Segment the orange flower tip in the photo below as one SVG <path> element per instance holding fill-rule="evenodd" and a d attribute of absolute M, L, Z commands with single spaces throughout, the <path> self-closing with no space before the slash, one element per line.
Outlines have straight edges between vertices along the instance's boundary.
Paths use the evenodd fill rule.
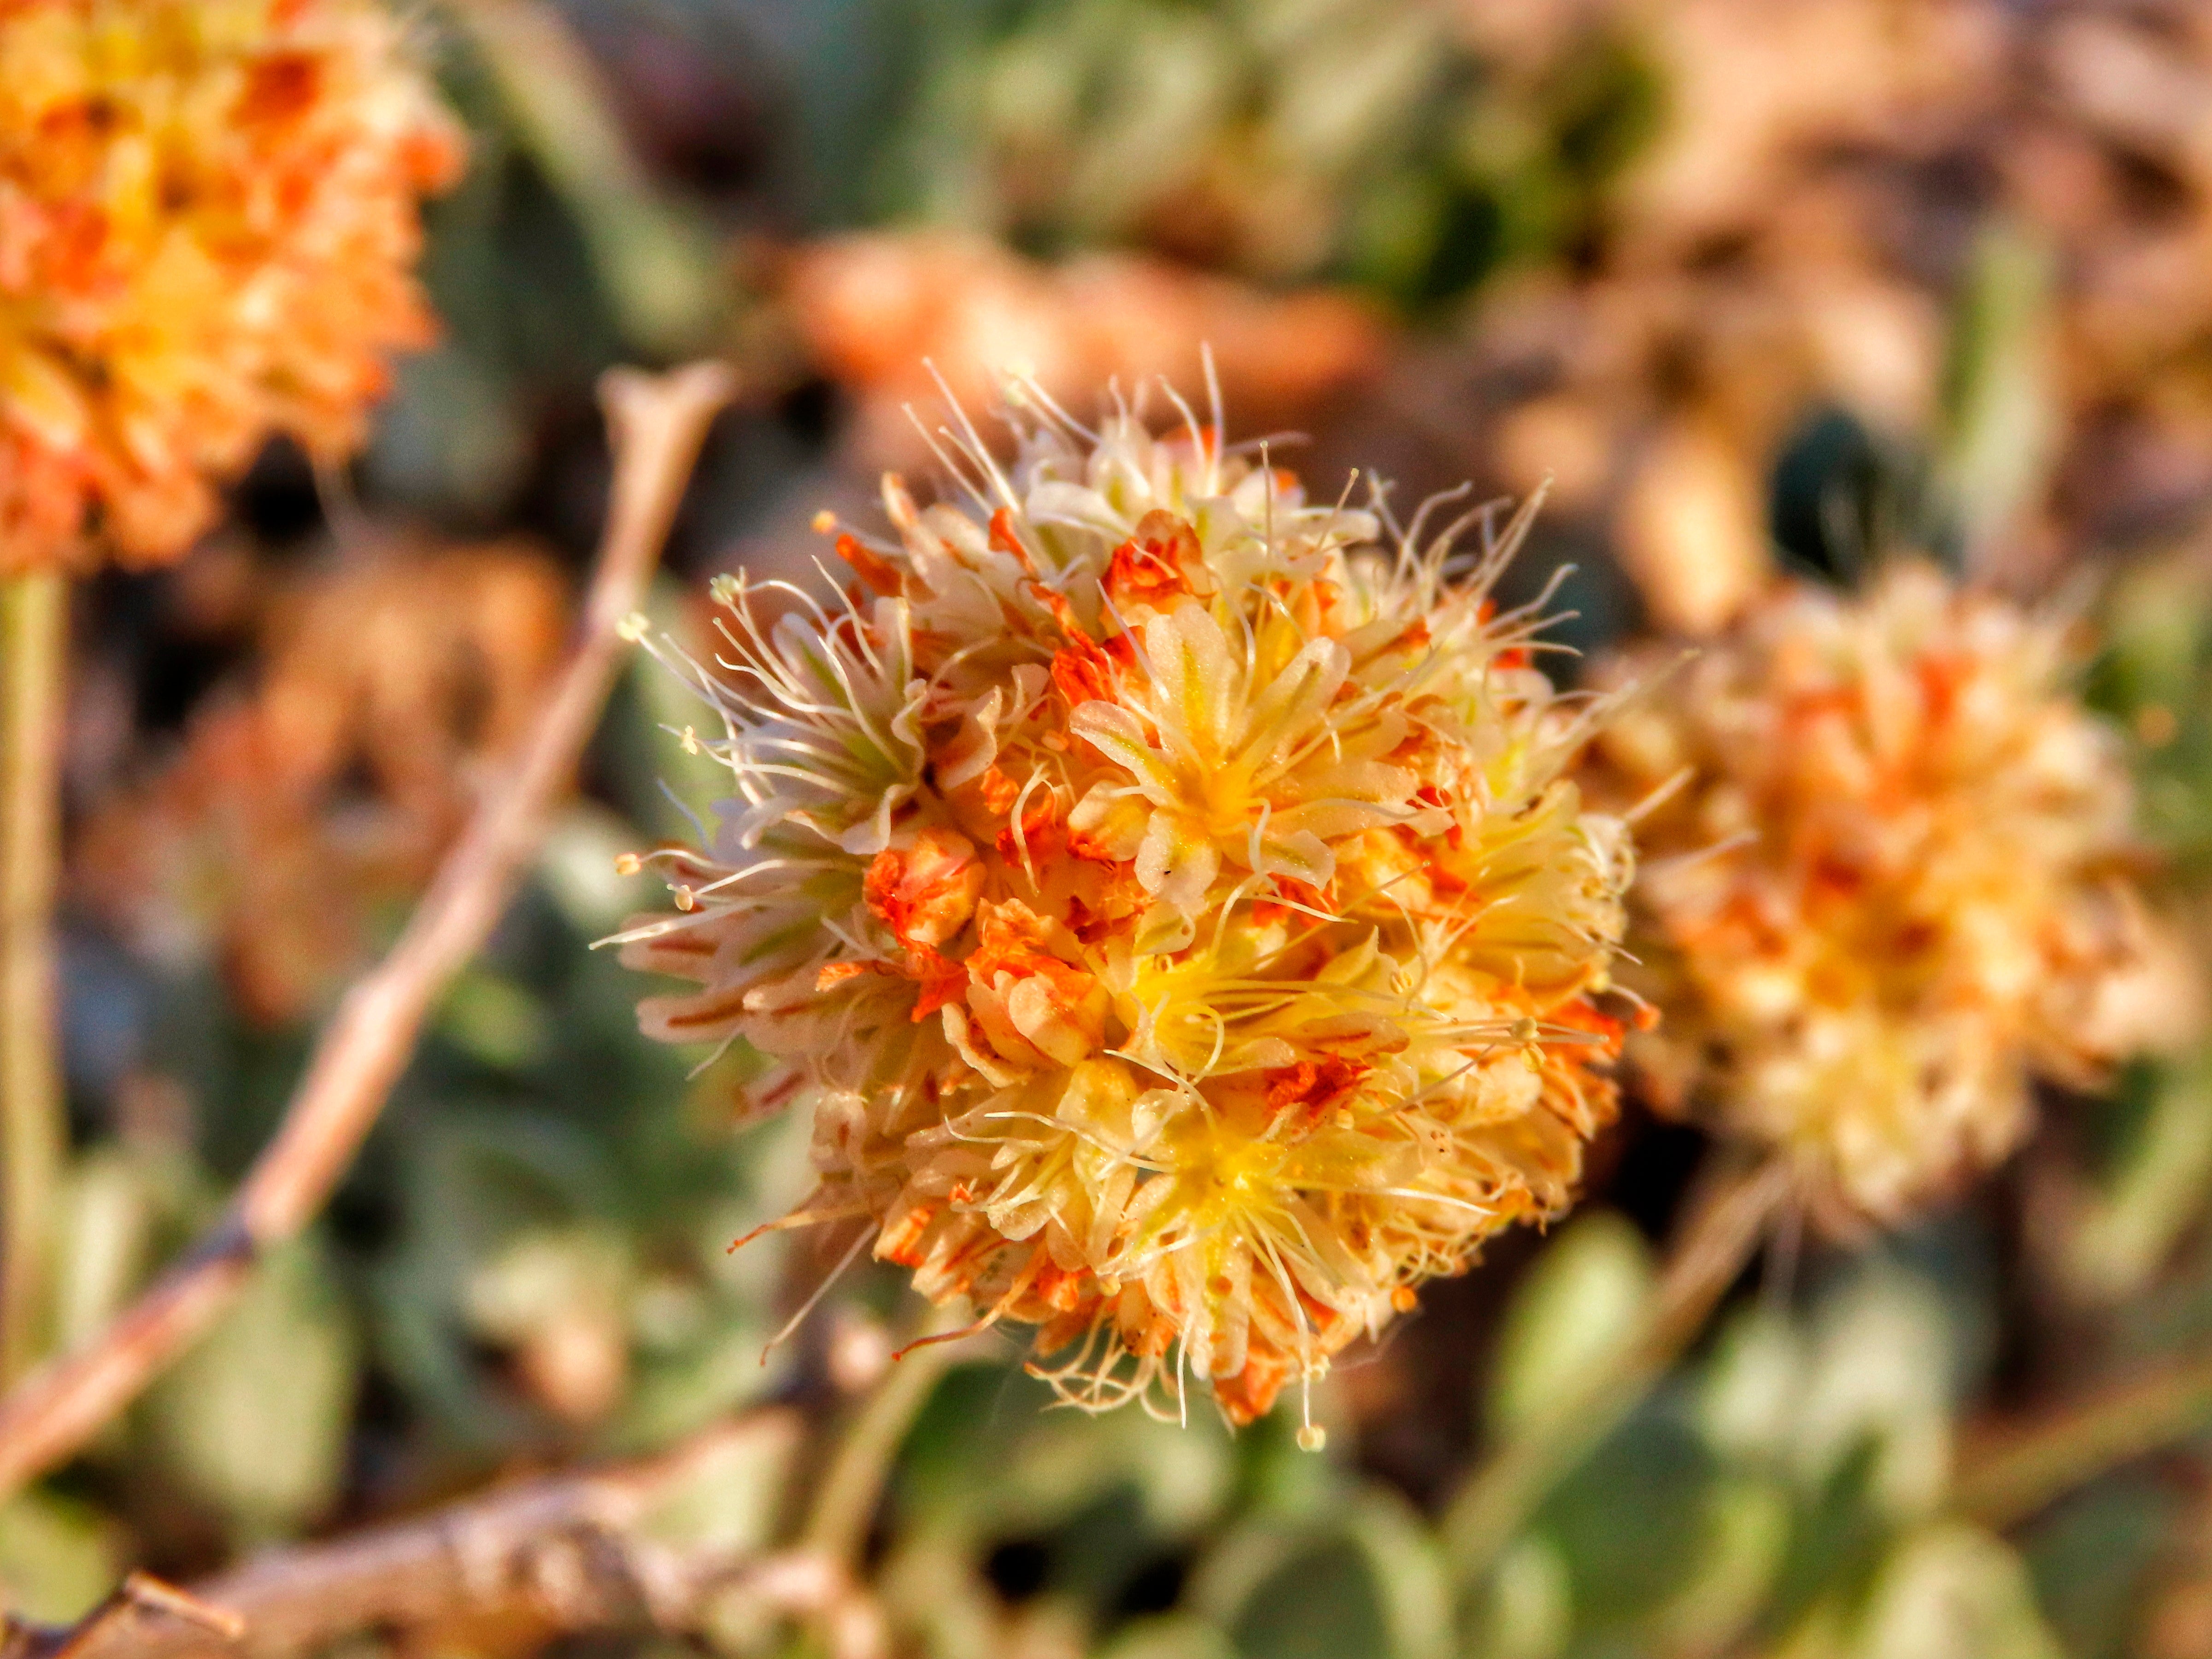
<path fill-rule="evenodd" d="M 726 1249 L 726 1254 L 732 1255 L 767 1233 L 776 1229 L 779 1224 L 775 1219 L 756 1226 L 732 1241 Z"/>
<path fill-rule="evenodd" d="M 811 521 L 811 528 L 815 534 L 826 536 L 835 533 L 839 526 L 836 515 L 829 510 L 823 509 L 815 514 Z"/>
<path fill-rule="evenodd" d="M 642 857 L 635 852 L 625 852 L 617 855 L 614 860 L 614 867 L 617 874 L 625 877 L 635 876 L 641 872 L 643 866 Z"/>
<path fill-rule="evenodd" d="M 1391 1305 L 1395 1311 L 1401 1314 L 1411 1313 L 1418 1304 L 1418 1295 L 1410 1286 L 1400 1285 L 1393 1288 L 1390 1296 Z"/>
<path fill-rule="evenodd" d="M 679 911 L 689 913 L 696 911 L 698 907 L 698 897 L 694 889 L 688 885 L 678 884 L 672 889 L 674 904 Z"/>

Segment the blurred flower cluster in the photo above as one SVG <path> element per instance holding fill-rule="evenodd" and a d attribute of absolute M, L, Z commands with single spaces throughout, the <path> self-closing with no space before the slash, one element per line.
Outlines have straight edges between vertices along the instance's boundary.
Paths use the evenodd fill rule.
<path fill-rule="evenodd" d="M 796 253 L 786 281 L 795 324 L 820 368 L 860 397 L 853 444 L 864 459 L 910 465 L 926 460 L 928 448 L 907 409 L 934 404 L 942 395 L 985 407 L 998 395 L 1000 373 L 1017 365 L 1049 397 L 1082 405 L 1115 380 L 1133 391 L 1151 384 L 1199 385 L 1201 346 L 1227 401 L 1255 425 L 1310 412 L 1371 372 L 1382 344 L 1380 324 L 1370 308 L 1344 291 L 1306 290 L 1277 297 L 1152 257 L 1099 253 L 1044 266 L 989 240 L 933 233 L 849 236 L 810 245 Z"/>
<path fill-rule="evenodd" d="M 514 543 L 355 549 L 331 567 L 283 582 L 254 568 L 242 549 L 209 550 L 203 565 L 232 564 L 251 618 L 258 668 L 255 684 L 212 695 L 195 712 L 179 745 L 102 799 L 80 832 L 74 871 L 84 898 L 153 960 L 220 959 L 241 1011 L 266 1024 L 295 1021 L 315 1012 L 365 958 L 378 916 L 420 890 L 495 765 L 512 750 L 538 707 L 565 638 L 567 599 L 557 571 L 538 550 Z M 194 577 L 208 587 L 222 579 L 204 568 Z"/>
<path fill-rule="evenodd" d="M 2127 870 L 2136 858 L 2131 793 L 2115 734 L 2081 707 L 2068 685 L 2065 629 L 1989 595 L 1956 592 L 1938 571 L 1909 563 L 1883 573 L 1856 606 L 1817 589 L 1786 588 L 1760 604 L 1741 629 L 1672 679 L 1644 653 L 1654 688 L 1604 734 L 1604 754 L 1627 795 L 1648 803 L 1637 835 L 1646 860 L 1647 993 L 1670 1017 L 1646 1043 L 1650 1079 L 1663 1101 L 1712 1092 L 1724 1127 L 1785 1147 L 1815 1209 L 1898 1220 L 1944 1185 L 2001 1160 L 2029 1129 L 2028 1067 L 2089 1089 L 2112 1060 L 2186 1039 L 2204 990 L 2184 951 L 2157 946 Z"/>
<path fill-rule="evenodd" d="M 173 557 L 213 520 L 214 483 L 243 469 L 272 433 L 284 432 L 329 462 L 358 447 L 369 401 L 386 386 L 385 352 L 428 339 L 432 326 L 409 270 L 419 246 L 416 197 L 451 182 L 461 165 L 459 137 L 407 60 L 397 22 L 370 0 L 220 0 L 215 4 L 40 0 L 0 16 L 0 569 L 85 561 L 104 550 L 134 564 Z"/>

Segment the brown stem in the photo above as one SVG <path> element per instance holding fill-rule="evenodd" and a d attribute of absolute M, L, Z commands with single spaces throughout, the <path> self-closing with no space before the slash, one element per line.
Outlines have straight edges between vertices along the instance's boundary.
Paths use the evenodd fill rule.
<path fill-rule="evenodd" d="M 35 1362 L 46 1334 L 55 1194 L 66 1150 L 66 1123 L 56 1051 L 56 994 L 52 923 L 58 854 L 59 789 L 68 600 L 66 580 L 56 570 L 40 570 L 12 578 L 0 593 L 0 1385 L 11 1381 Z"/>
<path fill-rule="evenodd" d="M 780 1481 L 799 1434 L 792 1413 L 769 1409 L 724 1423 L 652 1460 L 521 1482 L 404 1522 L 365 1529 L 330 1543 L 279 1549 L 193 1589 L 183 1607 L 138 1601 L 120 1617 L 104 1607 L 70 1632 L 18 1631 L 0 1659 L 295 1659 L 367 1628 L 423 1632 L 457 1623 L 498 1620 L 535 1626 L 544 1637 L 637 1626 L 682 1631 L 696 1624 L 709 1598 L 752 1569 L 769 1566 L 751 1528 L 703 1522 L 690 1509 L 704 1497 L 720 1507 L 731 1482 Z M 755 1506 L 763 1522 L 775 1506 L 766 1500 Z"/>
<path fill-rule="evenodd" d="M 0 1659 L 83 1659 L 100 1651 L 137 1651 L 145 1624 L 173 1621 L 197 1632 L 207 1644 L 228 1653 L 246 1632 L 244 1621 L 236 1615 L 143 1572 L 133 1571 L 106 1598 L 72 1627 L 46 1630 L 11 1622 L 0 1638 Z"/>
<path fill-rule="evenodd" d="M 2169 1364 L 2076 1401 L 2066 1402 L 2015 1423 L 1986 1427 L 1968 1436 L 1961 1449 L 1951 1503 L 1958 1510 L 1992 1528 L 2005 1528 L 2027 1519 L 2065 1493 L 2116 1465 L 2157 1449 L 2212 1425 L 2212 1355 Z"/>
<path fill-rule="evenodd" d="M 0 1401 L 0 1496 L 62 1461 L 86 1443 L 226 1307 L 259 1254 L 306 1226 L 347 1168 L 410 1058 L 423 1018 L 496 922 L 539 839 L 546 811 L 572 774 L 618 665 L 626 619 L 637 610 L 708 423 L 732 392 L 732 375 L 720 365 L 697 364 L 657 378 L 617 370 L 600 385 L 617 463 L 599 563 L 587 600 L 578 643 L 506 787 L 487 795 L 389 955 L 349 992 L 318 1043 L 273 1141 L 264 1149 L 217 1227 L 85 1346 L 43 1367 Z"/>
<path fill-rule="evenodd" d="M 1617 1358 L 1582 1378 L 1582 1386 L 1564 1391 L 1480 1466 L 1450 1506 L 1444 1521 L 1447 1553 L 1464 1583 L 1480 1583 L 1553 1487 L 1628 1415 L 1693 1339 L 1718 1301 L 1753 1255 L 1767 1224 L 1790 1192 L 1787 1168 L 1777 1160 L 1723 1180 L 1690 1216 L 1671 1249 L 1655 1299 L 1639 1327 L 1626 1336 Z"/>

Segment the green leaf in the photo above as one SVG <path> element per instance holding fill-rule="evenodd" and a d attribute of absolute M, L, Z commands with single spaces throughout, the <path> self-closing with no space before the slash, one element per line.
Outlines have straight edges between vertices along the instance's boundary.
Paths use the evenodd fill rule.
<path fill-rule="evenodd" d="M 1436 1536 L 1394 1490 L 1374 1483 L 1363 1491 L 1348 1516 L 1348 1533 L 1362 1552 L 1378 1595 L 1395 1653 L 1408 1659 L 1443 1659 L 1451 1648 L 1451 1594 L 1449 1577 Z"/>
<path fill-rule="evenodd" d="M 2066 1265 L 2079 1287 L 2099 1299 L 2122 1297 L 2140 1290 L 2163 1265 L 2183 1233 L 2203 1212 L 2212 1182 L 2212 1050 L 2179 1065 L 2145 1065 L 2130 1079 L 2142 1113 L 2104 1179 L 2102 1192 L 2088 1204 L 2065 1241 Z"/>
<path fill-rule="evenodd" d="M 478 520 L 495 519 L 524 483 L 532 458 L 531 438 L 520 418 L 519 391 L 501 368 L 459 339 L 450 338 L 425 352 L 404 355 L 394 365 L 395 392 L 380 410 L 364 465 L 377 489 L 416 503 L 433 503 Z"/>
<path fill-rule="evenodd" d="M 1185 1613 L 1135 1620 L 1098 1651 L 1097 1659 L 1236 1659 L 1236 1651 L 1222 1632 L 1202 1620 Z"/>
<path fill-rule="evenodd" d="M 2116 1659 L 2130 1651 L 2130 1630 L 2148 1583 L 2170 1550 L 2176 1527 L 2185 1526 L 2190 1498 L 2160 1474 L 2130 1470 L 2101 1480 L 2059 1504 L 2031 1528 L 2021 1547 L 2045 1618 L 2076 1659 Z"/>
<path fill-rule="evenodd" d="M 1587 1462 L 1563 1481 L 1536 1514 L 1534 1528 L 1557 1544 L 1570 1571 L 1577 1634 L 1637 1621 L 1656 1613 L 1694 1577 L 1708 1543 L 1716 1471 L 1714 1461 L 1698 1435 L 1662 1401 L 1654 1401 L 1627 1420 Z"/>
<path fill-rule="evenodd" d="M 507 1449 L 527 1440 L 532 1425 L 478 1376 L 465 1318 L 470 1285 L 480 1269 L 525 1234 L 574 1224 L 579 1217 L 611 1211 L 617 1195 L 616 1179 L 601 1152 L 582 1131 L 544 1112 L 512 1111 L 446 1097 L 434 1113 L 412 1123 L 400 1164 L 403 1218 L 399 1245 L 378 1263 L 373 1277 L 379 1359 L 447 1432 L 485 1451 Z"/>
<path fill-rule="evenodd" d="M 1135 1408 L 1097 1416 L 1046 1409 L 1052 1397 L 1043 1384 L 996 1366 L 961 1366 L 946 1376 L 922 1413 L 902 1456 L 901 1500 L 917 1526 L 981 1540 L 1037 1534 L 1066 1525 L 1119 1495 L 1133 1502 L 1142 1525 L 1162 1540 L 1185 1537 L 1212 1520 L 1228 1504 L 1236 1468 L 1229 1435 L 1212 1413 L 1194 1413 L 1189 1425 L 1158 1422 Z"/>
<path fill-rule="evenodd" d="M 1474 1650 L 1488 1659 L 1555 1659 L 1565 1650 L 1573 1629 L 1573 1594 L 1569 1566 L 1557 1546 L 1545 1537 L 1531 1535 L 1519 1539 L 1502 1553 L 1489 1581 L 1479 1613 Z"/>
<path fill-rule="evenodd" d="M 1632 1224 L 1615 1212 L 1597 1210 L 1574 1221 L 1541 1256 L 1521 1288 L 1506 1317 L 1489 1389 L 1486 1416 L 1494 1433 L 1504 1437 L 1522 1429 L 1564 1393 L 1583 1389 L 1593 1371 L 1615 1362 L 1634 1334 L 1655 1291 L 1656 1277 L 1649 1248 Z"/>
<path fill-rule="evenodd" d="M 1199 1600 L 1231 1633 L 1236 1651 L 1245 1659 L 1340 1659 L 1348 1654 L 1397 1659 L 1384 1606 L 1364 1555 L 1350 1538 L 1291 1531 L 1255 1531 L 1232 1535 L 1212 1565 L 1214 1583 L 1200 1587 Z"/>
<path fill-rule="evenodd" d="M 1364 1490 L 1333 1517 L 1305 1524 L 1252 1523 L 1231 1533 L 1201 1565 L 1190 1595 L 1197 1607 L 1232 1634 L 1237 1651 L 1250 1659 L 1337 1659 L 1343 1655 L 1374 1656 L 1374 1659 L 1441 1659 L 1450 1649 L 1449 1581 L 1432 1535 L 1395 1494 L 1379 1486 Z"/>
<path fill-rule="evenodd" d="M 576 218 L 605 293 L 630 344 L 651 355 L 671 358 L 696 350 L 711 337 L 732 297 L 712 228 L 692 207 L 663 194 L 639 161 L 610 106 L 606 88 L 595 65 L 555 10 L 509 0 L 470 7 L 459 12 L 485 59 L 515 135 Z"/>
<path fill-rule="evenodd" d="M 1785 1459 L 1810 1360 L 1805 1341 L 1790 1319 L 1760 1304 L 1731 1319 L 1717 1340 L 1699 1386 L 1698 1410 L 1701 1428 L 1709 1443 L 1729 1459 L 1778 1462 Z"/>
<path fill-rule="evenodd" d="M 681 1553 L 685 1559 L 734 1562 L 767 1547 L 772 1540 L 785 1496 L 787 1480 L 799 1442 L 796 1423 L 783 1416 L 770 1416 L 738 1425 L 715 1440 L 704 1455 L 694 1457 L 683 1481 L 659 1495 L 651 1510 L 639 1522 L 641 1534 Z"/>
<path fill-rule="evenodd" d="M 1763 1623 L 1768 1631 L 1785 1631 L 1818 1617 L 1823 1607 L 1850 1605 L 1871 1579 L 1895 1534 L 1869 1493 L 1880 1448 L 1870 1437 L 1861 1441 L 1813 1492 L 1801 1492 L 1785 1556 L 1777 1573 Z"/>
<path fill-rule="evenodd" d="M 1815 1487 L 1865 1445 L 1875 1447 L 1869 1490 L 1871 1499 L 1893 1516 L 1923 1515 L 1939 1501 L 1949 1480 L 1954 1379 L 1957 1364 L 1951 1327 L 1938 1293 L 1926 1280 L 1884 1261 L 1859 1271 L 1842 1290 L 1824 1300 L 1816 1316 L 1809 1364 L 1795 1417 L 1790 1451 L 1803 1486 Z"/>
<path fill-rule="evenodd" d="M 1712 1491 L 1705 1507 L 1706 1526 L 1701 1550 L 1685 1584 L 1665 1606 L 1656 1621 L 1674 1649 L 1693 1653 L 1727 1652 L 1757 1617 L 1786 1557 L 1792 1520 L 1790 1494 L 1776 1481 L 1745 1479 L 1723 1480 Z"/>
<path fill-rule="evenodd" d="M 2037 1612 L 2028 1574 L 2016 1554 L 1997 1538 L 1962 1523 L 1931 1525 L 1910 1537 L 1893 1553 L 1878 1575 L 1848 1650 L 1853 1659 L 2063 1659 L 2063 1651 Z"/>
<path fill-rule="evenodd" d="M 86 1340 L 113 1315 L 143 1279 L 166 1206 L 143 1159 L 112 1145 L 90 1150 L 75 1162 L 64 1188 L 59 1221 L 54 1316 L 56 1348 L 67 1352 Z"/>
<path fill-rule="evenodd" d="M 496 1069 L 522 1069 L 539 1060 L 548 1050 L 551 1034 L 550 1018 L 538 1000 L 526 988 L 479 965 L 466 969 L 453 981 L 436 1013 L 436 1030 L 477 1060 Z"/>
<path fill-rule="evenodd" d="M 354 1317 L 336 1285 L 321 1244 L 310 1237 L 272 1251 L 261 1262 L 231 1312 L 158 1383 L 146 1402 L 145 1425 L 153 1455 L 187 1492 L 218 1510 L 237 1535 L 252 1540 L 290 1533 L 326 1508 L 340 1489 L 361 1346 Z"/>
<path fill-rule="evenodd" d="M 757 1307 L 722 1296 L 708 1299 L 707 1321 L 696 1340 L 677 1351 L 641 1359 L 629 1398 L 609 1439 L 623 1451 L 645 1450 L 668 1444 L 720 1414 L 761 1397 L 783 1384 L 791 1369 L 793 1352 L 789 1344 L 763 1353 L 774 1329 Z"/>
<path fill-rule="evenodd" d="M 119 1571 L 112 1524 L 85 1505 L 33 1490 L 19 1494 L 0 1507 L 0 1607 L 33 1620 L 58 1624 L 76 1620 L 108 1592 Z"/>
<path fill-rule="evenodd" d="M 520 1340 L 546 1326 L 578 1315 L 620 1322 L 634 1269 L 626 1238 L 605 1224 L 582 1222 L 522 1230 L 478 1263 L 464 1285 L 464 1304 L 471 1327 L 483 1336 L 502 1343 Z"/>

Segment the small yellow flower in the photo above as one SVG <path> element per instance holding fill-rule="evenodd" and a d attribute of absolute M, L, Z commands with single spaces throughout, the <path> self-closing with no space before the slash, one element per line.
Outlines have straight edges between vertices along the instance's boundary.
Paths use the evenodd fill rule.
<path fill-rule="evenodd" d="M 1667 1014 L 1662 1034 L 1634 1045 L 1663 1091 L 1706 1109 L 1717 1127 L 1779 1147 L 1796 1164 L 1810 1202 L 1840 1225 L 1854 1216 L 1891 1220 L 1957 1180 L 2002 1160 L 2027 1130 L 2032 1076 L 2083 1083 L 2164 1022 L 2167 1005 L 2146 972 L 2146 924 L 2130 879 L 2131 789 L 2115 739 L 2072 693 L 2067 627 L 1905 563 L 1855 599 L 1803 585 L 1784 587 L 1650 700 L 1617 718 L 1599 742 L 1603 794 L 1662 794 L 1638 829 L 1647 864 L 1637 890 L 1648 989 Z"/>
<path fill-rule="evenodd" d="M 1040 1326 L 1041 1369 L 1079 1404 L 1175 1400 L 1191 1375 L 1239 1422 L 1411 1304 L 1413 1284 L 1463 1268 L 1493 1231 L 1563 1209 L 1614 1096 L 1601 1072 L 1620 1030 L 1601 1012 L 1631 859 L 1620 821 L 1585 811 L 1565 772 L 1593 723 L 1529 664 L 1535 609 L 1496 617 L 1487 594 L 1522 526 L 1470 557 L 1385 514 L 1310 504 L 1294 477 L 1224 449 L 1217 420 L 1156 437 L 1126 408 L 1085 432 L 1032 383 L 1016 383 L 1018 460 L 1003 470 L 969 431 L 949 452 L 960 496 L 921 509 L 895 477 L 884 488 L 895 539 L 838 538 L 861 585 L 827 611 L 799 596 L 771 627 L 743 580 L 726 585 L 721 671 L 692 672 L 720 714 L 735 791 L 711 848 L 659 855 L 697 909 L 642 919 L 624 935 L 627 961 L 693 981 L 696 990 L 644 1003 L 645 1029 L 669 1040 L 744 1038 L 774 1061 L 757 1103 L 811 1109 L 819 1187 L 787 1220 L 853 1220 L 932 1297 Z"/>
<path fill-rule="evenodd" d="M 401 52 L 397 25 L 374 0 L 0 0 L 0 571 L 89 561 L 94 541 L 126 563 L 152 563 L 181 552 L 214 514 L 214 487 L 241 470 L 270 433 L 289 433 L 319 459 L 341 457 L 360 443 L 366 406 L 386 386 L 385 353 L 426 341 L 432 324 L 408 271 L 420 240 L 416 200 L 459 170 L 459 138 Z"/>

